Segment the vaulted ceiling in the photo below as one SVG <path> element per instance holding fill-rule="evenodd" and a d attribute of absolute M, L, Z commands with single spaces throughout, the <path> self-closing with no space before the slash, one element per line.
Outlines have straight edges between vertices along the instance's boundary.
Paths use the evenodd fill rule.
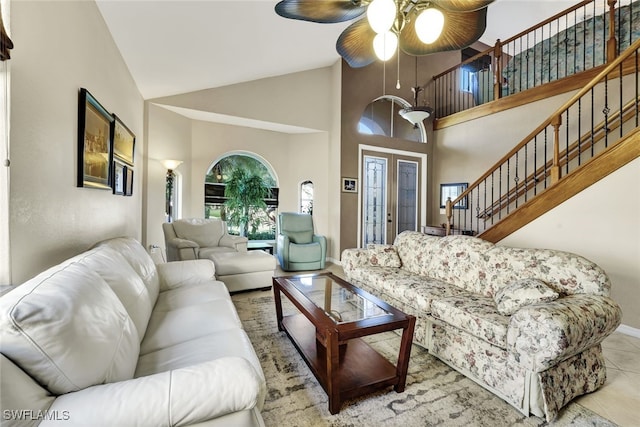
<path fill-rule="evenodd" d="M 273 11 L 277 0 L 97 0 L 97 4 L 118 47 L 143 97 L 149 99 L 216 87 L 332 65 L 340 58 L 335 49 L 335 44 L 339 34 L 351 23 L 329 24 L 318 24 L 281 18 Z M 492 46 L 497 39 L 505 39 L 576 3 L 575 1 L 527 0 L 497 0 L 489 6 L 487 30 L 480 41 Z"/>

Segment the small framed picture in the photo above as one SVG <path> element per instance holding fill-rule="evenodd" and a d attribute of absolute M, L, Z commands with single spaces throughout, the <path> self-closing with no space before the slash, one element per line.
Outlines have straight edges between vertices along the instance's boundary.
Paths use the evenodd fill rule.
<path fill-rule="evenodd" d="M 132 168 L 127 166 L 125 168 L 125 174 L 124 195 L 127 196 L 132 196 L 133 192 L 133 182 L 134 172 Z"/>
<path fill-rule="evenodd" d="M 357 184 L 357 179 L 353 178 L 342 178 L 342 191 L 345 192 L 350 192 L 355 193 L 358 191 Z"/>
<path fill-rule="evenodd" d="M 114 126 L 113 135 L 114 140 L 113 149 L 113 153 L 116 158 L 128 165 L 133 166 L 134 162 L 135 136 L 127 126 L 123 123 L 119 117 L 113 114 L 114 121 L 113 122 Z"/>
<path fill-rule="evenodd" d="M 120 195 L 124 195 L 125 189 L 126 170 L 126 166 L 122 163 L 118 161 L 114 160 L 113 163 L 113 194 Z"/>
<path fill-rule="evenodd" d="M 111 174 L 112 168 L 112 128 L 113 116 L 83 87 L 79 94 L 78 123 L 78 151 L 77 186 L 104 189 L 112 189 L 112 178 Z"/>
<path fill-rule="evenodd" d="M 445 208 L 448 197 L 453 201 L 465 191 L 468 187 L 468 183 L 449 183 L 445 184 L 440 184 L 440 208 Z M 467 197 L 465 197 L 453 206 L 454 209 L 467 209 Z"/>

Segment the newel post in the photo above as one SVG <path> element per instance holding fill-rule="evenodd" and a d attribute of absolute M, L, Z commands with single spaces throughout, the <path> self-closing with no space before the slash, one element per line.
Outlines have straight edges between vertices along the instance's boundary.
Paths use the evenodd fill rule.
<path fill-rule="evenodd" d="M 453 211 L 452 206 L 452 202 L 450 197 L 448 197 L 446 202 L 445 209 L 445 213 L 447 218 L 446 227 L 446 235 L 450 235 L 452 224 L 452 217 Z"/>
<path fill-rule="evenodd" d="M 615 34 L 616 34 L 615 5 L 617 2 L 617 0 L 608 0 L 609 12 L 609 38 L 607 41 L 607 61 L 612 62 L 618 56 L 617 47 L 617 42 Z"/>
<path fill-rule="evenodd" d="M 560 142 L 560 127 L 562 123 L 562 118 L 560 114 L 552 119 L 551 125 L 554 127 L 553 157 L 553 163 L 550 171 L 551 173 L 551 185 L 553 185 L 559 181 L 560 177 L 559 152 Z"/>
<path fill-rule="evenodd" d="M 502 63 L 501 59 L 502 53 L 502 42 L 498 38 L 494 47 L 494 58 L 495 64 L 494 71 L 495 69 L 494 80 L 494 100 L 498 99 L 502 97 L 502 88 L 503 84 L 502 69 Z"/>

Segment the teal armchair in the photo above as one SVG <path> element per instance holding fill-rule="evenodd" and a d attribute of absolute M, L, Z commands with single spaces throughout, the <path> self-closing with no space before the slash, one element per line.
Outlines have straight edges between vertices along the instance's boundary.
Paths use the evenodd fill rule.
<path fill-rule="evenodd" d="M 279 214 L 278 220 L 279 232 L 277 239 L 277 255 L 281 268 L 285 271 L 318 270 L 325 268 L 326 256 L 326 237 L 314 234 L 313 219 L 311 215 L 285 212 Z"/>

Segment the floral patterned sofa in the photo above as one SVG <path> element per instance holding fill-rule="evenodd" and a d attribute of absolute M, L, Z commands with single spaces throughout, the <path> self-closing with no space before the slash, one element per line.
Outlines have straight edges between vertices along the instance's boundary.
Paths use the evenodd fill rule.
<path fill-rule="evenodd" d="M 593 263 L 578 255 L 554 250 L 513 248 L 496 245 L 478 238 L 467 236 L 435 237 L 416 232 L 402 232 L 392 245 L 371 245 L 366 249 L 346 249 L 342 254 L 341 262 L 349 281 L 417 318 L 414 342 L 426 348 L 429 352 L 509 403 L 526 415 L 531 414 L 553 420 L 562 408 L 574 398 L 597 389 L 606 381 L 606 370 L 600 343 L 621 324 L 621 309 L 609 296 L 610 282 L 604 271 Z"/>

